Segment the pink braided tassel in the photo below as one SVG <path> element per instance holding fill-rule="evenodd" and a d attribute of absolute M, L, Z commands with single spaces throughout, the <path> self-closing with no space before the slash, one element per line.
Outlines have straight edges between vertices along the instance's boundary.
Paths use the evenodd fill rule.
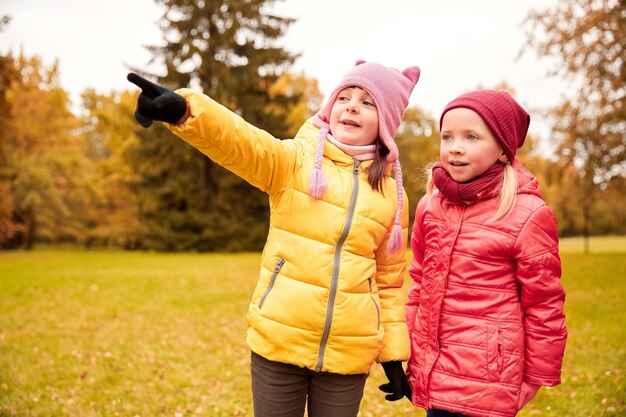
<path fill-rule="evenodd" d="M 393 226 L 387 247 L 387 252 L 389 256 L 395 254 L 402 248 L 402 232 L 401 219 L 403 208 L 403 183 L 401 167 L 399 160 L 395 160 L 393 163 L 397 190 L 397 208 Z"/>
<path fill-rule="evenodd" d="M 327 188 L 327 182 L 324 174 L 321 169 L 315 168 L 311 175 L 309 187 L 309 192 L 310 196 L 316 199 L 320 199 L 326 190 Z"/>
<path fill-rule="evenodd" d="M 327 189 L 327 182 L 324 174 L 322 170 L 322 163 L 324 143 L 328 134 L 328 129 L 324 127 L 320 129 L 316 146 L 316 152 L 313 171 L 310 178 L 309 191 L 310 196 L 316 199 L 320 199 Z"/>
<path fill-rule="evenodd" d="M 389 241 L 388 240 L 387 251 L 388 255 L 393 255 L 397 253 L 401 249 L 402 241 L 402 228 L 400 224 L 394 224 Z"/>

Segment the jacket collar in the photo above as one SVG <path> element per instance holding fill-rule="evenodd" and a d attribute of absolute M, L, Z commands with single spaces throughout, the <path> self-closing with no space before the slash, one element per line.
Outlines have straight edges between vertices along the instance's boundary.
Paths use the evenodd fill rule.
<path fill-rule="evenodd" d="M 324 143 L 324 156 L 328 158 L 338 165 L 342 166 L 353 167 L 354 165 L 354 158 L 344 152 L 339 148 L 327 140 Z M 311 147 L 313 152 L 315 152 L 315 148 L 319 132 L 319 128 L 316 127 L 310 119 L 303 124 L 295 138 L 300 138 L 306 141 Z M 370 160 L 361 162 L 360 169 L 361 170 L 365 169 L 371 165 L 373 161 Z M 391 172 L 391 164 L 388 168 L 389 172 Z"/>

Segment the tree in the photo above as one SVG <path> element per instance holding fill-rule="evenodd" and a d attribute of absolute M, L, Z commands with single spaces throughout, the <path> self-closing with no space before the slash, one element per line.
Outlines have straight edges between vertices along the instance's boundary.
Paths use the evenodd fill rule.
<path fill-rule="evenodd" d="M 0 140 L 0 246 L 5 242 L 12 238 L 18 231 L 18 227 L 12 218 L 14 209 L 14 200 L 11 191 L 11 178 L 12 172 L 9 168 L 9 162 L 11 150 L 5 140 Z M 10 107 L 7 97 L 7 91 L 17 77 L 17 73 L 13 60 L 11 56 L 0 55 L 0 132 L 3 132 L 3 137 L 8 136 Z M 10 17 L 5 15 L 0 20 L 0 32 L 10 21 Z"/>
<path fill-rule="evenodd" d="M 158 81 L 173 88 L 189 85 L 204 92 L 257 126 L 281 138 L 288 130 L 284 112 L 265 112 L 271 102 L 287 107 L 301 99 L 297 96 L 272 95 L 270 91 L 278 78 L 294 60 L 296 56 L 275 45 L 293 20 L 271 14 L 272 0 L 220 1 L 157 0 L 165 9 L 161 24 L 166 45 L 149 47 L 154 56 L 153 62 L 161 61 L 166 72 Z M 139 133 L 140 146 L 134 156 L 140 177 L 135 186 L 144 203 L 140 215 L 148 230 L 142 239 L 148 247 L 164 250 L 198 250 L 202 251 L 260 249 L 265 241 L 269 215 L 266 195 L 217 165 L 159 126 Z"/>
<path fill-rule="evenodd" d="M 7 96 L 7 91 L 17 78 L 17 72 L 13 60 L 11 56 L 0 56 L 0 130 L 4 139 L 0 141 L 0 246 L 5 242 L 12 238 L 19 230 L 19 225 L 13 220 L 13 215 L 15 204 L 11 190 L 11 180 L 13 172 L 9 165 L 12 149 L 6 138 L 12 135 L 9 124 L 10 116 L 10 105 Z"/>
<path fill-rule="evenodd" d="M 583 233 L 589 234 L 589 219 L 593 217 L 594 205 L 600 190 L 621 182 L 614 179 L 626 176 L 626 67 L 625 63 L 626 31 L 626 11 L 623 0 L 561 0 L 554 8 L 543 11 L 532 11 L 526 19 L 528 43 L 526 49 L 534 48 L 540 57 L 554 57 L 556 63 L 552 73 L 569 79 L 573 87 L 573 93 L 551 112 L 554 119 L 553 136 L 558 142 L 557 156 L 568 166 L 574 166 L 578 169 L 579 185 L 582 194 Z"/>
<path fill-rule="evenodd" d="M 425 187 L 427 175 L 425 169 L 429 167 L 439 159 L 439 134 L 438 125 L 436 121 L 417 107 L 410 107 L 406 110 L 401 124 L 395 138 L 399 151 L 403 174 L 403 183 L 409 199 L 409 214 L 412 223 L 417 204 L 426 191 Z"/>
<path fill-rule="evenodd" d="M 94 172 L 92 184 L 97 191 L 93 206 L 89 211 L 87 244 L 97 243 L 120 246 L 126 249 L 133 249 L 141 247 L 140 236 L 144 229 L 139 217 L 141 202 L 132 185 L 137 182 L 137 173 L 132 169 L 133 163 L 131 158 L 139 144 L 137 132 L 140 128 L 132 116 L 137 98 L 138 92 L 112 92 L 107 95 L 101 95 L 92 90 L 88 90 L 82 93 L 83 106 L 88 111 L 83 119 L 83 133 L 87 147 L 87 155 Z"/>
<path fill-rule="evenodd" d="M 295 74 L 291 72 L 287 71 L 279 77 L 277 81 L 270 87 L 269 92 L 270 101 L 266 107 L 265 113 L 284 121 L 285 129 L 283 132 L 275 132 L 275 135 L 280 138 L 289 138 L 294 137 L 304 122 L 321 108 L 322 104 L 323 96 L 319 90 L 317 79 L 308 79 L 304 73 Z"/>
<path fill-rule="evenodd" d="M 13 233 L 5 234 L 0 244 L 7 247 L 20 245 L 31 249 L 36 241 L 82 241 L 85 227 L 83 214 L 90 205 L 90 190 L 83 150 L 76 117 L 70 112 L 68 95 L 59 85 L 57 63 L 47 68 L 37 56 L 29 58 L 22 54 L 10 59 L 14 75 L 4 91 L 4 98 L 8 116 L 3 122 L 6 128 L 3 132 L 2 149 L 2 177 L 9 180 L 9 191 L 11 200 L 9 221 Z"/>

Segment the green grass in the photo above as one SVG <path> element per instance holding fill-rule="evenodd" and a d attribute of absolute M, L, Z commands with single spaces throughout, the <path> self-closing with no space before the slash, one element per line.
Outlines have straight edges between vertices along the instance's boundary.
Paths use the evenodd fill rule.
<path fill-rule="evenodd" d="M 620 236 L 603 236 L 601 237 L 592 237 L 587 241 L 589 253 L 626 253 L 626 237 Z M 560 240 L 560 253 L 584 253 L 585 245 L 585 239 L 582 237 L 573 237 L 571 238 L 565 238 Z"/>
<path fill-rule="evenodd" d="M 249 369 L 249 351 L 245 344 L 245 317 L 249 300 L 256 281 L 260 254 L 167 254 L 45 249 L 28 252 L 0 252 L 0 417 L 177 416 L 252 416 Z M 626 397 L 626 308 L 621 304 L 626 295 L 626 238 L 611 238 L 610 242 L 592 239 L 590 255 L 583 255 L 574 241 L 562 240 L 563 282 L 567 292 L 566 309 L 569 338 L 563 369 L 563 385 L 550 389 L 542 389 L 537 397 L 519 416 L 623 416 L 626 412 L 624 401 Z M 409 415 L 419 417 L 425 414 L 404 401 L 386 403 L 376 387 L 384 380 L 381 368 L 375 365 L 368 380 L 360 413 L 362 417 Z"/>

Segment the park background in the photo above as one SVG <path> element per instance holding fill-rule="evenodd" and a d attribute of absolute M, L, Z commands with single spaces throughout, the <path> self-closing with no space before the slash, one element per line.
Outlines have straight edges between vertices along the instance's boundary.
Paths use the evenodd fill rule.
<path fill-rule="evenodd" d="M 557 214 L 562 250 L 570 336 L 561 387 L 543 391 L 522 415 L 624 416 L 625 310 L 620 305 L 625 293 L 626 211 L 626 65 L 626 11 L 623 1 L 473 2 L 470 9 L 452 0 L 436 6 L 420 2 L 391 1 L 383 6 L 375 2 L 219 1 L 158 0 L 143 9 L 137 3 L 45 2 L 8 0 L 0 14 L 0 353 L 0 416 L 134 416 L 251 415 L 247 352 L 244 342 L 245 311 L 258 271 L 258 261 L 267 230 L 267 197 L 172 136 L 161 125 L 143 130 L 132 118 L 138 89 L 123 83 L 127 71 L 134 70 L 172 88 L 187 86 L 200 89 L 278 138 L 292 137 L 300 124 L 315 112 L 341 75 L 360 57 L 400 68 L 420 64 L 423 72 L 397 137 L 411 212 L 424 191 L 424 167 L 438 156 L 438 115 L 446 102 L 462 92 L 477 88 L 507 89 L 530 110 L 534 125 L 518 158 L 538 177 L 544 197 Z M 130 44 L 148 53 L 146 59 L 122 63 L 122 70 L 112 71 L 96 59 L 72 49 L 51 57 L 48 49 L 29 54 L 31 34 L 44 34 L 52 51 L 61 32 L 99 52 L 92 32 L 121 52 Z M 375 366 L 362 407 L 362 416 L 422 415 L 407 404 L 385 404 L 374 388 L 382 376 Z M 121 23 L 153 16 L 161 37 L 146 39 L 116 27 L 117 15 Z M 77 11 L 86 4 L 97 10 L 101 21 L 85 19 Z M 63 57 L 71 58 L 71 89 L 64 86 Z M 423 25 L 433 32 L 415 37 L 412 30 Z M 122 82 L 104 92 L 110 76 Z"/>

